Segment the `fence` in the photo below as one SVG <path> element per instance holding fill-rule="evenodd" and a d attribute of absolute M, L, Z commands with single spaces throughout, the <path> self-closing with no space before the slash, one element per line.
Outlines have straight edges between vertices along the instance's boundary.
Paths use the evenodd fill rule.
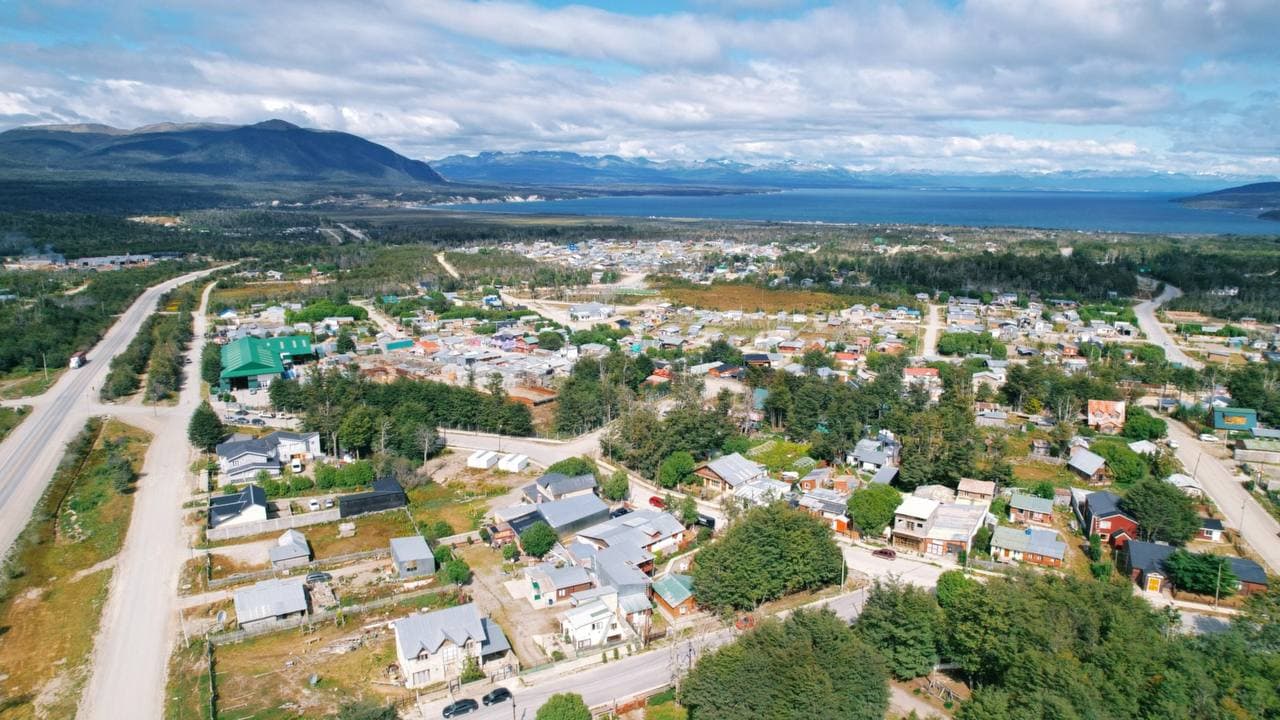
<path fill-rule="evenodd" d="M 350 562 L 368 559 L 390 557 L 389 549 L 378 549 L 369 551 L 357 552 L 316 560 L 306 564 L 283 570 L 270 569 L 246 573 L 242 573 L 218 579 L 208 578 L 206 585 L 211 590 L 236 584 L 291 574 L 293 570 L 299 570 L 307 572 Z"/>
<path fill-rule="evenodd" d="M 353 615 L 392 606 L 405 601 L 424 596 L 443 592 L 439 587 L 420 591 L 395 595 L 345 607 L 329 610 L 320 610 L 315 612 L 281 620 L 268 626 L 245 628 L 213 634 L 209 636 L 209 642 L 214 646 L 229 644 L 262 634 L 323 622 L 344 615 Z"/>
<path fill-rule="evenodd" d="M 323 510 L 247 523 L 221 526 L 207 529 L 205 534 L 208 541 L 213 542 L 278 531 L 341 520 L 338 508 Z"/>

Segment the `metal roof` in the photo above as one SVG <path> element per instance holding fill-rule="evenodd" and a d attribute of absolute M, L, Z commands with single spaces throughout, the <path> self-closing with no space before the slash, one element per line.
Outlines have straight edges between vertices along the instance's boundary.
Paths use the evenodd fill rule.
<path fill-rule="evenodd" d="M 655 580 L 652 587 L 653 592 L 661 597 L 670 606 L 677 606 L 693 596 L 693 580 L 691 576 L 672 573 Z"/>
<path fill-rule="evenodd" d="M 1048 514 L 1052 513 L 1053 509 L 1053 500 L 1021 493 L 1015 493 L 1010 500 L 1010 507 L 1016 509 L 1027 510 L 1033 512 Z"/>
<path fill-rule="evenodd" d="M 233 599 L 237 621 L 242 625 L 248 622 L 307 611 L 307 602 L 302 578 L 285 580 L 279 579 L 265 580 L 235 593 Z"/>
<path fill-rule="evenodd" d="M 1061 540 L 1057 532 L 1050 530 L 1035 528 L 1021 529 L 1003 526 L 999 526 L 994 531 L 991 542 L 992 548 L 1006 548 L 1014 551 L 1028 552 L 1061 560 L 1065 557 L 1066 543 Z"/>

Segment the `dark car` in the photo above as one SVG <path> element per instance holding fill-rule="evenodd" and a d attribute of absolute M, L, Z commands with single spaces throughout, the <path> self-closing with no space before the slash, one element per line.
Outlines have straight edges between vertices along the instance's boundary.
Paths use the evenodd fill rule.
<path fill-rule="evenodd" d="M 486 706 L 498 704 L 513 699 L 512 693 L 504 687 L 498 687 L 482 697 L 482 703 Z"/>
<path fill-rule="evenodd" d="M 873 551 L 872 556 L 889 560 L 896 560 L 896 551 L 890 548 L 881 548 Z"/>
<path fill-rule="evenodd" d="M 699 513 L 695 524 L 713 530 L 716 528 L 716 521 L 714 517 Z"/>
<path fill-rule="evenodd" d="M 631 508 L 624 507 L 620 507 L 615 509 L 610 512 L 610 518 L 617 518 L 628 514 L 632 512 Z"/>
<path fill-rule="evenodd" d="M 479 704 L 473 699 L 467 699 L 462 699 L 444 707 L 442 714 L 444 718 L 450 718 L 469 713 L 479 709 Z"/>
<path fill-rule="evenodd" d="M 332 577 L 329 573 L 323 572 L 312 572 L 307 575 L 305 581 L 309 584 L 315 584 L 332 581 Z"/>

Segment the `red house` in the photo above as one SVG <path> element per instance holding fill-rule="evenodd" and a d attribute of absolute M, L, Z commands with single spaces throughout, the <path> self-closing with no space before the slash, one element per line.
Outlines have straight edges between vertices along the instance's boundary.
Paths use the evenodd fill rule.
<path fill-rule="evenodd" d="M 1138 522 L 1119 508 L 1120 497 L 1112 493 L 1103 490 L 1082 495 L 1073 493 L 1073 506 L 1082 527 L 1090 534 L 1097 534 L 1101 540 L 1118 548 L 1138 536 Z"/>

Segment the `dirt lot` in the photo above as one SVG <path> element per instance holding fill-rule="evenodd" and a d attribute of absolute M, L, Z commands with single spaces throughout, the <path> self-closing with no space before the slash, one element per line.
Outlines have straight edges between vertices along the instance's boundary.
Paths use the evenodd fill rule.
<path fill-rule="evenodd" d="M 555 616 L 569 607 L 568 602 L 550 609 L 533 610 L 525 599 L 513 599 L 502 583 L 522 576 L 522 567 L 517 567 L 509 574 L 503 572 L 501 559 L 498 552 L 486 546 L 478 545 L 460 549 L 458 554 L 471 565 L 474 574 L 470 590 L 477 605 L 504 629 L 523 667 L 535 666 L 551 661 L 532 640 L 533 636 L 554 633 L 559 626 Z"/>

